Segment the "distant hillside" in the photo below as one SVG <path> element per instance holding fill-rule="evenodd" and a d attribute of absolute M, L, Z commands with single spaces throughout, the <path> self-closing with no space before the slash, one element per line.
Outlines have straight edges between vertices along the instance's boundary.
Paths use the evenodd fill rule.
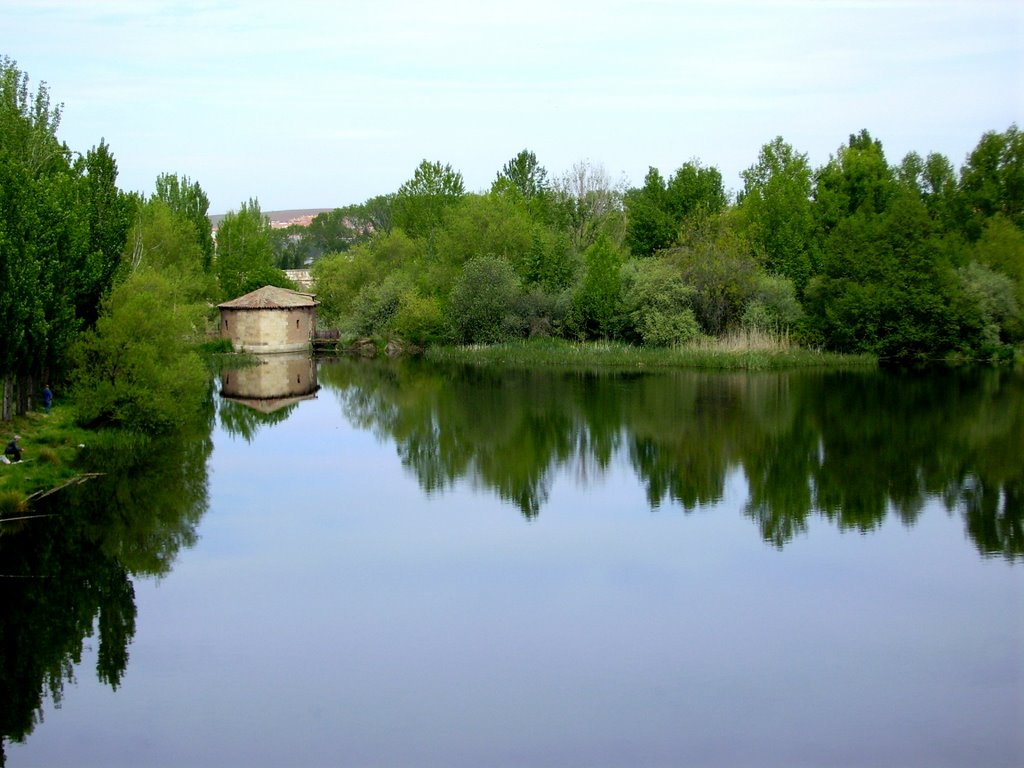
<path fill-rule="evenodd" d="M 272 228 L 278 228 L 285 227 L 293 224 L 308 225 L 311 220 L 320 213 L 332 211 L 336 208 L 311 208 L 309 209 L 294 209 L 274 211 L 263 211 L 263 215 L 269 218 Z M 208 216 L 215 230 L 226 214 L 216 214 Z"/>

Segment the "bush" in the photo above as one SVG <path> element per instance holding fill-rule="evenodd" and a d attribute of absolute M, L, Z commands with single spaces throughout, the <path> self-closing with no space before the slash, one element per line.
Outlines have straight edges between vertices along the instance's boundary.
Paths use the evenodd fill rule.
<path fill-rule="evenodd" d="M 570 292 L 550 293 L 539 287 L 535 287 L 519 297 L 517 313 L 525 332 L 530 337 L 546 337 L 560 335 L 564 330 L 572 299 Z"/>
<path fill-rule="evenodd" d="M 695 291 L 685 284 L 680 273 L 665 261 L 652 257 L 630 261 L 623 270 L 623 305 L 622 334 L 628 338 L 635 337 L 648 346 L 669 346 L 688 342 L 699 334 L 699 326 L 691 306 Z"/>
<path fill-rule="evenodd" d="M 352 325 L 357 334 L 376 335 L 383 333 L 399 310 L 403 295 L 412 290 L 408 279 L 399 273 L 393 273 L 379 282 L 366 285 L 361 289 L 352 302 Z"/>
<path fill-rule="evenodd" d="M 792 327 L 803 317 L 803 311 L 796 295 L 795 285 L 791 279 L 777 275 L 762 274 L 757 278 L 753 295 L 743 312 L 741 323 L 744 328 L 780 332 L 788 331 Z"/>
<path fill-rule="evenodd" d="M 728 232 L 716 233 L 712 232 L 685 245 L 667 252 L 668 258 L 679 269 L 686 284 L 695 289 L 692 307 L 703 331 L 710 335 L 719 335 L 739 322 L 744 309 L 756 290 L 758 282 L 758 270 L 746 244 L 741 240 Z"/>
<path fill-rule="evenodd" d="M 521 294 L 520 281 L 510 263 L 504 259 L 492 256 L 475 257 L 467 262 L 452 290 L 448 311 L 449 323 L 457 343 L 494 343 L 508 340 L 522 334 L 523 320 L 516 311 Z"/>
<path fill-rule="evenodd" d="M 415 344 L 422 345 L 441 340 L 444 336 L 446 328 L 439 303 L 434 297 L 423 297 L 413 290 L 408 290 L 400 296 L 398 306 L 388 326 L 398 337 Z"/>
<path fill-rule="evenodd" d="M 1016 286 L 1011 278 L 973 260 L 968 266 L 959 271 L 962 286 L 969 299 L 976 305 L 982 322 L 981 337 L 982 346 L 997 347 L 1001 341 L 1016 341 L 1024 336 L 1024 317 L 1017 303 L 1015 292 Z"/>

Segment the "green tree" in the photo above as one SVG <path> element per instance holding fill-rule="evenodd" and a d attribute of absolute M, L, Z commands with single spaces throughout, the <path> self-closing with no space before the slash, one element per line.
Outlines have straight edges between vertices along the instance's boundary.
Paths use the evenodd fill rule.
<path fill-rule="evenodd" d="M 363 225 L 370 233 L 391 233 L 393 226 L 395 193 L 376 196 L 368 199 L 361 206 L 364 219 Z"/>
<path fill-rule="evenodd" d="M 376 233 L 386 233 L 391 231 L 391 206 L 394 195 L 374 197 L 361 204 L 353 205 L 318 214 L 305 230 L 303 239 L 309 243 L 309 256 L 315 259 L 326 253 L 337 253 L 344 252 L 367 241 Z"/>
<path fill-rule="evenodd" d="M 294 224 L 283 228 L 274 228 L 270 229 L 271 243 L 274 255 L 274 266 L 282 270 L 293 269 L 300 269 L 313 260 L 314 252 L 312 243 L 307 235 L 307 227 L 298 224 Z"/>
<path fill-rule="evenodd" d="M 283 287 L 292 287 L 283 272 L 274 266 L 274 255 L 270 223 L 262 213 L 257 200 L 251 199 L 236 212 L 229 212 L 221 221 L 217 234 L 216 271 L 223 296 L 236 297 L 267 285 Z"/>
<path fill-rule="evenodd" d="M 699 230 L 695 230 L 685 244 L 666 252 L 666 257 L 680 273 L 685 283 L 695 290 L 691 304 L 702 330 L 709 335 L 718 335 L 739 324 L 745 307 L 755 292 L 759 277 L 758 267 L 752 256 L 750 246 L 736 231 L 729 221 L 724 218 L 714 222 L 707 222 Z"/>
<path fill-rule="evenodd" d="M 970 258 L 993 269 L 1011 279 L 1015 287 L 1015 296 L 1018 305 L 1024 309 L 1024 230 L 1016 226 L 1007 217 L 997 214 L 985 222 L 978 240 L 969 249 Z"/>
<path fill-rule="evenodd" d="M 535 234 L 539 235 L 543 231 L 541 226 L 533 222 L 525 206 L 500 195 L 488 194 L 484 195 L 467 195 L 462 204 L 450 214 L 445 228 L 438 232 L 436 239 L 438 258 L 450 263 L 453 268 L 458 269 L 472 257 L 484 255 L 500 256 L 508 260 L 522 277 L 526 274 Z"/>
<path fill-rule="evenodd" d="M 963 288 L 969 300 L 973 301 L 981 315 L 981 342 L 983 352 L 997 348 L 1003 343 L 1017 341 L 1024 337 L 1024 316 L 1017 301 L 1014 282 L 1007 276 L 975 261 L 960 271 Z"/>
<path fill-rule="evenodd" d="M 584 257 L 585 269 L 583 279 L 574 293 L 572 313 L 570 322 L 577 334 L 584 338 L 610 338 L 616 330 L 616 319 L 621 287 L 621 274 L 623 259 L 619 251 L 607 236 L 602 235 L 587 250 Z"/>
<path fill-rule="evenodd" d="M 204 307 L 175 301 L 175 287 L 167 277 L 152 269 L 139 269 L 114 289 L 106 301 L 95 329 L 85 332 L 79 340 L 74 351 L 77 363 L 73 377 L 75 402 L 80 422 L 88 426 L 116 426 L 151 434 L 165 434 L 175 431 L 194 418 L 208 394 L 205 368 L 192 346 Z"/>
<path fill-rule="evenodd" d="M 380 282 L 395 272 L 408 270 L 411 276 L 404 281 L 407 286 L 414 284 L 411 273 L 418 272 L 415 267 L 423 261 L 424 245 L 422 241 L 414 240 L 399 229 L 389 234 L 382 234 L 344 253 L 329 254 L 317 260 L 311 270 L 319 303 L 318 316 L 343 328 L 356 331 L 353 321 L 355 298 L 367 287 Z"/>
<path fill-rule="evenodd" d="M 186 176 L 179 177 L 175 174 L 164 173 L 156 178 L 156 197 L 165 203 L 178 216 L 191 223 L 194 237 L 200 249 L 202 267 L 208 271 L 212 268 L 215 249 L 211 222 L 209 218 L 209 199 L 197 181 L 192 181 Z"/>
<path fill-rule="evenodd" d="M 811 281 L 804 297 L 810 325 L 828 347 L 843 352 L 870 352 L 889 359 L 910 360 L 935 359 L 976 346 L 982 325 L 979 307 L 966 295 L 949 256 L 949 251 L 922 201 L 912 194 L 897 194 L 885 212 L 878 214 L 863 210 L 842 220 L 827 238 L 822 274 Z"/>
<path fill-rule="evenodd" d="M 917 152 L 909 152 L 896 169 L 897 182 L 906 190 L 918 196 L 925 204 L 932 218 L 944 231 L 953 229 L 956 225 L 958 210 L 962 205 L 959 195 L 956 172 L 949 160 L 940 153 L 929 153 L 924 159 Z"/>
<path fill-rule="evenodd" d="M 872 138 L 865 129 L 858 134 L 850 136 L 847 145 L 840 147 L 835 156 L 824 166 L 818 170 L 815 176 L 814 201 L 815 216 L 820 236 L 825 237 L 844 219 L 857 213 L 878 214 L 886 210 L 896 190 L 893 172 L 886 161 L 881 142 Z"/>
<path fill-rule="evenodd" d="M 715 217 L 725 209 L 727 201 L 720 172 L 715 167 L 706 167 L 695 160 L 684 164 L 665 182 L 656 168 L 650 168 L 642 188 L 631 190 L 626 196 L 628 218 L 626 228 L 626 241 L 634 255 L 647 256 L 678 244 L 682 230 L 702 227 L 703 223 Z"/>
<path fill-rule="evenodd" d="M 67 348 L 82 325 L 95 321 L 96 303 L 108 288 L 119 258 L 131 203 L 115 189 L 116 164 L 104 143 L 72 163 L 73 152 L 55 138 L 60 119 L 60 106 L 52 106 L 44 83 L 31 94 L 27 78 L 8 57 L 0 57 L 0 286 L 0 375 L 3 379 L 3 418 L 26 411 L 42 377 L 58 380 L 63 374 Z"/>
<path fill-rule="evenodd" d="M 644 184 L 641 188 L 629 190 L 625 196 L 625 205 L 627 212 L 627 220 L 625 242 L 634 256 L 650 256 L 658 251 L 675 245 L 678 233 L 678 224 L 669 211 L 667 185 L 657 168 L 650 167 L 646 176 Z"/>
<path fill-rule="evenodd" d="M 963 215 L 965 232 L 972 241 L 979 237 L 986 221 L 997 214 L 1003 215 L 1017 226 L 1024 229 L 1024 135 L 1015 124 L 1003 132 L 988 132 L 984 134 L 976 147 L 969 155 L 961 170 L 960 188 L 963 199 Z"/>
<path fill-rule="evenodd" d="M 697 161 L 690 161 L 682 165 L 669 180 L 666 188 L 668 209 L 673 218 L 681 225 L 687 222 L 697 223 L 712 219 L 725 210 L 728 201 L 720 171 L 714 167 L 708 167 Z"/>
<path fill-rule="evenodd" d="M 534 153 L 525 149 L 505 164 L 492 185 L 492 192 L 500 191 L 506 183 L 518 192 L 526 202 L 547 194 L 550 189 L 547 177 L 547 171 L 538 161 Z"/>
<path fill-rule="evenodd" d="M 791 279 L 776 274 L 760 273 L 755 278 L 753 294 L 744 309 L 741 319 L 742 325 L 747 328 L 780 332 L 787 332 L 803 318 L 803 309 L 797 297 L 795 285 Z"/>
<path fill-rule="evenodd" d="M 585 160 L 576 163 L 556 181 L 553 187 L 554 208 L 559 225 L 569 236 L 572 246 L 578 253 L 582 253 L 603 236 L 618 246 L 622 241 L 625 231 L 625 218 L 623 205 L 624 182 L 613 183 L 603 166 Z"/>
<path fill-rule="evenodd" d="M 491 193 L 503 197 L 511 197 L 523 203 L 532 219 L 538 222 L 553 223 L 554 215 L 552 189 L 546 168 L 540 164 L 533 152 L 524 149 L 505 164 L 492 184 Z"/>
<path fill-rule="evenodd" d="M 791 279 L 800 293 L 812 274 L 811 253 L 814 223 L 811 203 L 812 173 L 806 155 L 797 152 L 779 136 L 762 147 L 757 163 L 743 172 L 744 187 L 739 207 L 746 236 L 759 256 L 763 269 Z"/>
<path fill-rule="evenodd" d="M 423 160 L 416 169 L 412 178 L 403 183 L 399 189 L 394 200 L 393 223 L 414 237 L 430 236 L 444 224 L 448 211 L 464 198 L 465 190 L 462 175 L 449 165 Z"/>
<path fill-rule="evenodd" d="M 123 194 L 116 186 L 117 164 L 105 142 L 101 140 L 100 144 L 88 152 L 84 160 L 84 175 L 82 183 L 89 228 L 88 248 L 76 297 L 76 313 L 89 328 L 97 320 L 101 298 L 112 284 L 116 273 L 121 264 L 124 248 L 138 202 L 134 196 Z"/>
<path fill-rule="evenodd" d="M 129 235 L 124 278 L 141 269 L 159 272 L 173 289 L 174 300 L 195 304 L 212 302 L 217 296 L 216 276 L 204 270 L 201 246 L 195 237 L 192 223 L 178 215 L 162 198 L 155 196 L 138 206 L 134 224 Z"/>

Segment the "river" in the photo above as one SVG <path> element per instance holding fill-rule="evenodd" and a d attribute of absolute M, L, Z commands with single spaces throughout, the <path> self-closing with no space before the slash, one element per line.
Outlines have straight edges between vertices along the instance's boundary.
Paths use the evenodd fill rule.
<path fill-rule="evenodd" d="M 9 766 L 1020 766 L 1024 754 L 1024 375 L 1006 371 L 581 374 L 560 372 L 493 372 L 420 363 L 341 360 L 268 371 L 282 386 L 226 372 L 212 400 L 207 431 L 138 465 L 111 459 L 110 475 L 53 503 L 52 515 L 1 535 L 3 750 Z"/>

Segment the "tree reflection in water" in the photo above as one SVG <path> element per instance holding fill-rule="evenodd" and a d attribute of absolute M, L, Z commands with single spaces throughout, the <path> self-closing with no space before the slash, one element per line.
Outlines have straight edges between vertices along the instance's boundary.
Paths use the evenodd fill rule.
<path fill-rule="evenodd" d="M 910 526 L 931 498 L 964 516 L 967 532 L 982 553 L 1014 558 L 1023 555 L 1022 508 L 1024 437 L 1024 376 L 1008 370 L 848 371 L 746 374 L 684 372 L 605 374 L 442 367 L 426 363 L 341 361 L 319 369 L 319 383 L 338 393 L 346 419 L 396 444 L 399 456 L 427 492 L 441 491 L 463 478 L 516 505 L 528 519 L 538 515 L 547 501 L 555 474 L 566 470 L 585 480 L 605 472 L 615 456 L 624 454 L 642 483 L 652 509 L 672 503 L 688 512 L 721 499 L 729 473 L 742 470 L 749 494 L 744 513 L 756 523 L 764 540 L 780 548 L 805 530 L 812 516 L 830 521 L 842 530 L 871 531 L 891 514 Z"/>
<path fill-rule="evenodd" d="M 158 441 L 141 438 L 96 438 L 105 443 L 82 452 L 83 471 L 99 471 L 102 475 L 39 500 L 31 512 L 39 518 L 19 523 L 0 523 L 0 591 L 3 607 L 0 628 L 0 766 L 4 763 L 3 741 L 23 741 L 41 718 L 46 693 L 58 707 L 65 683 L 73 680 L 73 668 L 81 662 L 85 638 L 98 634 L 96 675 L 116 690 L 125 672 L 137 618 L 132 577 L 162 575 L 168 573 L 180 548 L 194 545 L 197 526 L 207 507 L 207 460 L 212 449 L 209 425 L 210 411 L 205 425 L 186 435 Z"/>

